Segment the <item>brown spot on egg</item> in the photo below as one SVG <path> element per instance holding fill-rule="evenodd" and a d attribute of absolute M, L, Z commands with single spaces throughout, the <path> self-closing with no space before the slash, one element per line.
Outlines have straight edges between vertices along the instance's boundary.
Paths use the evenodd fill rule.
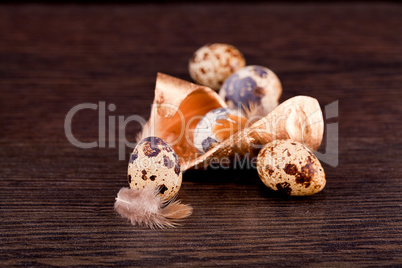
<path fill-rule="evenodd" d="M 142 140 L 139 144 L 150 143 L 151 143 L 152 148 L 153 147 L 157 145 L 166 145 L 166 143 L 161 139 L 157 137 L 153 137 L 152 136 L 148 137 Z"/>
<path fill-rule="evenodd" d="M 138 157 L 138 151 L 136 148 L 133 153 L 131 155 L 130 159 L 130 163 L 133 163 Z"/>
<path fill-rule="evenodd" d="M 178 175 L 180 174 L 180 166 L 177 162 L 174 168 L 174 170 L 177 176 Z"/>
<path fill-rule="evenodd" d="M 290 195 L 292 191 L 291 187 L 290 189 L 290 184 L 286 182 L 282 182 L 284 183 L 280 183 L 276 184 L 277 191 L 283 194 L 285 194 Z"/>
<path fill-rule="evenodd" d="M 173 150 L 170 146 L 166 146 L 162 149 L 168 152 L 172 152 Z"/>
<path fill-rule="evenodd" d="M 161 150 L 158 147 L 158 145 L 162 145 L 164 148 L 167 144 L 161 139 L 156 137 L 148 137 L 139 143 L 143 145 L 142 149 L 143 151 L 145 156 L 151 157 L 155 157 L 159 154 Z"/>
<path fill-rule="evenodd" d="M 252 92 L 252 94 L 259 98 L 261 98 L 265 95 L 265 91 L 264 88 L 260 87 L 256 87 Z"/>
<path fill-rule="evenodd" d="M 230 72 L 233 73 L 237 70 L 236 69 L 234 66 L 230 65 L 229 68 L 230 68 Z"/>
<path fill-rule="evenodd" d="M 287 152 L 287 156 L 290 157 L 291 155 L 288 149 L 284 149 L 286 150 L 283 150 L 283 153 Z"/>
<path fill-rule="evenodd" d="M 170 158 L 164 155 L 163 157 L 164 161 L 164 165 L 169 169 L 173 167 L 174 165 L 173 161 L 169 159 Z"/>
<path fill-rule="evenodd" d="M 146 170 L 142 170 L 142 178 L 143 180 L 147 180 L 147 175 L 146 177 L 147 173 Z"/>
<path fill-rule="evenodd" d="M 290 144 L 295 145 L 297 144 L 293 142 Z"/>
<path fill-rule="evenodd" d="M 273 174 L 274 170 L 272 170 L 270 166 L 266 166 L 266 170 L 267 170 L 269 175 L 271 176 Z"/>
<path fill-rule="evenodd" d="M 310 186 L 312 178 L 302 173 L 298 173 L 300 174 L 296 177 L 296 183 L 301 184 L 303 184 L 307 189 Z"/>
<path fill-rule="evenodd" d="M 157 176 L 156 175 L 152 175 L 151 177 L 150 175 L 150 180 L 153 181 L 155 180 Z"/>
<path fill-rule="evenodd" d="M 168 188 L 164 185 L 166 184 L 163 184 L 159 186 L 159 192 L 162 194 L 164 194 L 167 189 L 168 191 Z"/>
<path fill-rule="evenodd" d="M 298 169 L 297 169 L 296 165 L 292 164 L 286 164 L 284 170 L 287 174 L 292 175 L 296 175 L 298 173 Z"/>
<path fill-rule="evenodd" d="M 148 156 L 149 157 L 155 157 L 159 154 L 160 150 L 157 148 L 153 148 L 147 144 L 145 145 L 144 145 L 143 149 L 144 155 Z"/>
<path fill-rule="evenodd" d="M 298 169 L 296 165 L 292 164 L 286 164 L 284 170 L 287 174 L 296 176 L 295 177 L 295 181 L 299 184 L 303 184 L 306 188 L 310 186 L 312 178 L 312 177 L 316 171 L 315 170 L 312 163 L 311 163 L 302 167 L 301 173 Z"/>
<path fill-rule="evenodd" d="M 228 67 L 228 65 L 231 69 L 231 72 L 233 70 L 234 71 L 233 65 L 232 67 L 230 64 L 230 58 L 228 58 L 230 57 L 226 58 L 224 65 L 224 67 Z"/>
<path fill-rule="evenodd" d="M 201 68 L 200 70 L 202 74 L 205 74 L 206 72 L 204 68 Z"/>
<path fill-rule="evenodd" d="M 296 178 L 296 182 L 301 183 L 304 183 L 306 188 L 310 185 L 312 178 L 316 173 L 317 172 L 315 168 L 313 163 L 309 163 L 302 167 L 299 178 Z M 299 182 L 298 181 L 299 179 Z"/>
<path fill-rule="evenodd" d="M 177 155 L 177 154 L 174 153 L 173 155 L 175 159 L 176 162 L 179 163 L 180 163 L 179 159 Z"/>

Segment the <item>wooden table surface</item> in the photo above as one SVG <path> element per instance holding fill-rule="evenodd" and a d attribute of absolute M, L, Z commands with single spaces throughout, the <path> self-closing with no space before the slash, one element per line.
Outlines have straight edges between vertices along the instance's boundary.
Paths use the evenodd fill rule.
<path fill-rule="evenodd" d="M 136 265 L 141 266 L 213 266 L 218 265 L 241 266 L 306 266 L 310 267 L 373 266 L 402 266 L 402 182 L 402 6 L 395 4 L 299 4 L 269 5 L 255 3 L 245 4 L 175 4 L 160 5 L 3 5 L 0 9 L 0 266 L 51 266 L 55 265 L 88 266 Z M 186 172 L 179 199 L 194 206 L 194 213 L 178 228 L 158 231 L 132 226 L 113 211 L 113 203 L 119 188 L 127 186 L 127 160 L 119 160 L 117 147 L 81 149 L 74 146 L 67 140 L 64 130 L 64 119 L 69 110 L 79 103 L 115 104 L 115 112 L 107 111 L 106 116 L 127 116 L 135 114 L 148 118 L 157 71 L 188 80 L 187 61 L 197 48 L 208 42 L 223 42 L 235 45 L 244 53 L 248 63 L 266 66 L 275 71 L 283 83 L 282 101 L 297 95 L 308 95 L 317 98 L 322 107 L 339 100 L 339 116 L 328 121 L 339 124 L 339 163 L 336 167 L 323 163 L 327 177 L 327 185 L 323 191 L 310 197 L 300 198 L 281 197 L 265 189 L 255 170 L 215 170 Z M 98 112 L 88 110 L 79 112 L 73 121 L 73 133 L 81 141 L 98 141 Z M 139 130 L 138 124 L 132 123 L 126 127 L 127 140 L 132 141 Z"/>

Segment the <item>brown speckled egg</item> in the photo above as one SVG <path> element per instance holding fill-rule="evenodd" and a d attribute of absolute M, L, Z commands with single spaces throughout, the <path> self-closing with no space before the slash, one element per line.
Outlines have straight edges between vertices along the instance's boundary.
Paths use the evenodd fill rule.
<path fill-rule="evenodd" d="M 176 195 L 181 187 L 182 179 L 182 174 L 178 157 L 171 146 L 170 146 L 161 139 L 157 137 L 148 137 L 139 142 L 131 154 L 128 169 L 128 181 L 131 189 L 142 189 L 148 186 L 160 187 L 160 196 L 167 200 L 170 199 Z"/>
<path fill-rule="evenodd" d="M 276 140 L 265 145 L 260 151 L 257 158 L 257 170 L 260 178 L 266 186 L 276 191 L 279 191 L 285 194 L 293 196 L 302 196 L 311 195 L 320 192 L 325 186 L 326 180 L 324 171 L 319 161 L 313 153 L 305 146 L 301 143 L 289 140 Z"/>
<path fill-rule="evenodd" d="M 246 63 L 243 54 L 238 49 L 231 45 L 218 43 L 214 43 L 212 44 L 208 44 L 198 49 L 190 60 L 189 63 L 189 71 L 190 75 L 195 82 L 205 86 L 207 86 L 215 90 L 219 90 L 224 81 L 231 75 L 238 70 L 244 67 Z"/>

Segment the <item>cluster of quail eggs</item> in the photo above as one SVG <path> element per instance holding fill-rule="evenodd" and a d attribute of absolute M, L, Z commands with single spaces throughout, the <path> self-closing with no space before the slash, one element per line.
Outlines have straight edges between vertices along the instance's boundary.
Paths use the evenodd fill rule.
<path fill-rule="evenodd" d="M 200 153 L 205 153 L 236 132 L 244 128 L 248 120 L 247 115 L 252 109 L 257 110 L 259 114 L 266 115 L 277 106 L 282 90 L 281 82 L 273 71 L 263 66 L 253 65 L 247 66 L 243 55 L 234 45 L 214 43 L 205 45 L 197 50 L 189 62 L 189 73 L 193 80 L 197 83 L 211 88 L 219 92 L 219 96 L 226 102 L 229 108 L 221 108 L 208 112 L 198 123 L 194 132 L 194 145 Z M 299 196 L 315 194 L 323 189 L 326 181 L 324 171 L 319 161 L 307 147 L 297 142 L 291 141 L 273 141 L 260 150 L 257 159 L 257 168 L 260 178 L 267 187 L 288 195 Z"/>
<path fill-rule="evenodd" d="M 249 120 L 246 113 L 253 109 L 258 109 L 261 114 L 266 115 L 276 107 L 282 91 L 281 83 L 275 73 L 266 67 L 255 65 L 246 66 L 246 62 L 242 53 L 232 45 L 215 43 L 206 45 L 197 50 L 189 62 L 189 72 L 193 80 L 197 83 L 211 88 L 219 92 L 219 96 L 228 104 L 228 108 L 218 108 L 207 113 L 198 123 L 194 131 L 194 146 L 202 155 L 235 133 L 245 128 Z M 315 155 L 303 144 L 289 140 L 276 140 L 265 145 L 260 151 L 257 157 L 257 170 L 261 180 L 267 187 L 287 195 L 298 196 L 311 195 L 323 190 L 326 182 L 324 170 Z M 158 187 L 162 198 L 168 200 L 177 195 L 182 182 L 182 173 L 179 159 L 172 147 L 158 137 L 147 137 L 138 143 L 131 155 L 128 168 L 128 181 L 131 189 L 142 189 L 148 186 Z"/>
<path fill-rule="evenodd" d="M 203 46 L 196 51 L 189 62 L 189 71 L 190 75 L 195 82 L 218 91 L 221 98 L 228 104 L 228 108 L 219 108 L 208 113 L 201 119 L 195 129 L 193 142 L 195 147 L 200 153 L 204 153 L 212 148 L 227 138 L 232 134 L 244 128 L 248 120 L 247 115 L 251 115 L 251 110 L 258 111 L 258 114 L 265 115 L 271 111 L 278 105 L 278 101 L 282 91 L 281 83 L 277 76 L 269 69 L 265 67 L 256 65 L 246 66 L 246 62 L 242 53 L 232 45 L 219 43 L 214 43 Z"/>
<path fill-rule="evenodd" d="M 252 65 L 246 66 L 246 62 L 244 56 L 238 49 L 231 45 L 227 44 L 213 43 L 204 46 L 195 51 L 193 56 L 189 62 L 189 71 L 190 75 L 195 82 L 202 85 L 207 86 L 219 92 L 219 95 L 228 103 L 229 107 L 237 107 L 249 109 L 251 105 L 261 107 L 266 115 L 277 106 L 282 90 L 281 82 L 273 71 L 265 67 L 257 65 Z"/>

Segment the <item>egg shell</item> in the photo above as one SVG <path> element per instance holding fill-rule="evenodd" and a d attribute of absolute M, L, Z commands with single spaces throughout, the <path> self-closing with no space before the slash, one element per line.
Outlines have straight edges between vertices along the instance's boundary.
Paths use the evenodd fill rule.
<path fill-rule="evenodd" d="M 238 49 L 231 45 L 219 43 L 215 43 L 211 44 L 208 44 L 198 49 L 193 55 L 189 62 L 189 71 L 190 75 L 195 82 L 213 89 L 218 90 L 226 79 L 236 71 L 244 67 L 246 63 L 243 54 Z"/>
<path fill-rule="evenodd" d="M 276 140 L 265 145 L 260 151 L 257 158 L 257 170 L 260 178 L 267 187 L 285 194 L 293 196 L 302 196 L 311 195 L 319 192 L 325 187 L 326 181 L 324 170 L 315 155 L 304 145 L 298 142 L 287 140 Z"/>
<path fill-rule="evenodd" d="M 250 104 L 260 107 L 262 110 L 262 114 L 267 114 L 273 110 L 277 105 L 282 92 L 281 82 L 274 72 L 264 66 L 252 65 L 251 66 L 247 66 L 237 71 L 226 80 L 219 91 L 219 95 L 228 103 L 229 107 L 245 107 L 250 108 Z"/>
<path fill-rule="evenodd" d="M 247 123 L 247 119 L 243 116 L 239 110 L 227 108 L 219 108 L 211 111 L 206 114 L 198 123 L 195 129 L 194 134 L 194 145 L 200 153 L 204 153 L 240 130 L 244 128 Z"/>
<path fill-rule="evenodd" d="M 182 174 L 180 166 L 179 158 L 171 147 L 161 139 L 157 137 L 147 137 L 138 143 L 131 155 L 128 167 L 128 181 L 131 189 L 142 189 L 148 186 L 160 187 L 160 194 L 164 199 L 169 200 L 177 194 L 181 186 L 182 180 Z"/>

